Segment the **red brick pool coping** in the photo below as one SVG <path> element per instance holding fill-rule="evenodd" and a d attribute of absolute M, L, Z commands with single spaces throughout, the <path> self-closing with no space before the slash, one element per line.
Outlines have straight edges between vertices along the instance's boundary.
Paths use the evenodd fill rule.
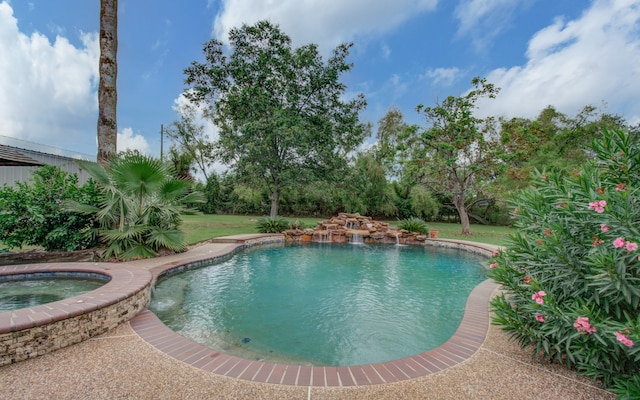
<path fill-rule="evenodd" d="M 439 372 L 463 362 L 472 356 L 484 342 L 489 328 L 489 313 L 488 302 L 497 285 L 493 280 L 485 280 L 473 289 L 467 300 L 462 321 L 453 336 L 441 346 L 416 355 L 388 362 L 354 366 L 314 366 L 278 364 L 245 359 L 233 356 L 211 349 L 184 337 L 171 330 L 165 325 L 149 310 L 144 310 L 130 321 L 131 327 L 144 340 L 158 350 L 176 359 L 202 370 L 229 377 L 255 382 L 289 385 L 323 387 L 338 386 L 342 387 L 380 384 L 397 382 L 420 377 Z M 465 250 L 488 254 L 494 250 L 495 246 L 477 244 L 447 240 L 440 240 L 430 243 L 437 246 L 465 248 Z M 154 268 L 153 273 L 158 276 L 168 269 L 176 268 L 175 264 L 161 268 Z"/>

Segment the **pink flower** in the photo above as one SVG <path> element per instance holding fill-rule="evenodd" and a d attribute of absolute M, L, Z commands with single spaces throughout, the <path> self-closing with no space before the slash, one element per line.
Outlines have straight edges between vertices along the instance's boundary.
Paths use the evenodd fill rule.
<path fill-rule="evenodd" d="M 624 345 L 628 347 L 633 347 L 634 343 L 633 341 L 629 339 L 626 335 L 620 332 L 615 332 L 614 335 L 616 336 L 617 340 L 621 342 Z"/>
<path fill-rule="evenodd" d="M 498 264 L 497 263 L 493 263 L 489 265 L 490 269 L 492 269 L 498 267 Z"/>
<path fill-rule="evenodd" d="M 540 314 L 537 314 L 535 317 L 535 318 L 537 321 L 542 323 L 545 322 L 545 318 L 544 315 Z"/>
<path fill-rule="evenodd" d="M 595 332 L 596 328 L 589 324 L 589 318 L 585 317 L 578 317 L 574 323 L 573 325 L 578 331 L 583 333 L 584 334 L 590 334 Z"/>
<path fill-rule="evenodd" d="M 618 237 L 618 238 L 614 240 L 613 244 L 615 248 L 621 248 L 625 247 L 625 242 L 624 238 Z"/>
<path fill-rule="evenodd" d="M 494 250 L 493 255 L 495 257 L 499 255 L 499 251 L 498 250 Z"/>
<path fill-rule="evenodd" d="M 589 208 L 590 210 L 594 210 L 598 213 L 602 213 L 604 212 L 604 208 L 607 204 L 608 203 L 604 200 L 600 200 L 602 201 L 596 201 L 589 203 Z"/>
<path fill-rule="evenodd" d="M 626 248 L 627 251 L 634 251 L 638 249 L 638 244 L 634 242 L 627 241 L 623 238 L 620 237 L 615 240 L 614 240 L 613 244 L 615 248 Z"/>
<path fill-rule="evenodd" d="M 626 183 L 621 183 L 617 185 L 615 190 L 618 192 L 627 190 Z"/>
<path fill-rule="evenodd" d="M 542 291 L 538 291 L 538 292 L 532 295 L 532 299 L 536 301 L 537 303 L 541 305 L 545 303 L 544 302 L 543 297 L 546 296 L 546 292 Z"/>
<path fill-rule="evenodd" d="M 601 231 L 604 232 L 609 232 L 607 231 L 611 228 L 605 224 L 601 224 L 600 227 L 601 225 Z"/>

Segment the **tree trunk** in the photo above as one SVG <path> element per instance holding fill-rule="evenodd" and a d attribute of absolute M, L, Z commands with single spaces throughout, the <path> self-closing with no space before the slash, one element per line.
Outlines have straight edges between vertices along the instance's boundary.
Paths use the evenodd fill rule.
<path fill-rule="evenodd" d="M 279 197 L 279 188 L 275 187 L 272 192 L 271 200 L 271 204 L 270 217 L 271 218 L 273 219 L 277 217 L 278 213 Z"/>
<path fill-rule="evenodd" d="M 118 0 L 101 0 L 100 5 L 100 49 L 98 103 L 99 109 L 97 127 L 98 150 L 97 161 L 103 166 L 107 164 L 112 155 L 116 153 L 117 129 L 116 109 L 117 103 L 117 89 L 116 85 L 117 77 L 117 18 Z"/>
<path fill-rule="evenodd" d="M 464 235 L 470 235 L 470 221 L 467 209 L 464 203 L 464 199 L 461 199 L 454 195 L 453 202 L 459 215 L 462 227 L 461 233 Z"/>

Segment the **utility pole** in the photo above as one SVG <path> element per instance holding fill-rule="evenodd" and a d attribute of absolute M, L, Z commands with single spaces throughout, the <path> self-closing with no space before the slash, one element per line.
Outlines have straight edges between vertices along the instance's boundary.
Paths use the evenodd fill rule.
<path fill-rule="evenodd" d="M 163 161 L 163 124 L 161 124 L 161 143 L 160 156 L 160 160 Z"/>

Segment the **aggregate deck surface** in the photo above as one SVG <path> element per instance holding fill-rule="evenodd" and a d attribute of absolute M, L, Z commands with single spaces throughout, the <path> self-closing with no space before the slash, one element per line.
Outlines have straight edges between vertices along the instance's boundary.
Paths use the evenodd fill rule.
<path fill-rule="evenodd" d="M 215 374 L 180 361 L 154 347 L 137 334 L 129 322 L 105 334 L 75 345 L 35 358 L 0 368 L 0 399 L 298 399 L 552 399 L 615 399 L 612 394 L 601 389 L 597 384 L 558 365 L 552 365 L 532 359 L 529 351 L 523 351 L 496 327 L 490 326 L 486 337 L 475 353 L 456 365 L 425 376 L 389 383 L 346 387 L 342 386 L 299 386 L 254 382 Z M 132 262 L 138 266 L 151 271 L 182 263 L 227 253 L 237 246 L 231 240 L 201 245 L 183 254 Z"/>

